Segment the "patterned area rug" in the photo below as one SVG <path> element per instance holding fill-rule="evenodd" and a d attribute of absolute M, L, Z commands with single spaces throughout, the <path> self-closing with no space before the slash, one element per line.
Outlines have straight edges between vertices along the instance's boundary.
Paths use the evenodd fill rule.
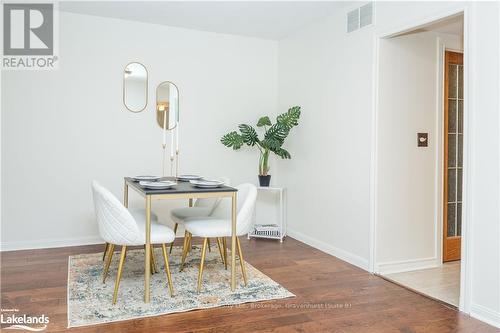
<path fill-rule="evenodd" d="M 68 327 L 91 325 L 173 313 L 253 302 L 291 297 L 294 295 L 264 274 L 247 263 L 248 286 L 244 287 L 239 263 L 237 259 L 237 287 L 234 293 L 230 290 L 230 265 L 225 271 L 217 246 L 212 246 L 212 251 L 207 253 L 204 266 L 202 290 L 198 295 L 196 291 L 198 270 L 200 259 L 200 247 L 194 247 L 190 253 L 183 271 L 179 272 L 181 248 L 175 246 L 169 260 L 174 289 L 174 297 L 170 298 L 161 248 L 155 248 L 155 256 L 159 272 L 151 276 L 151 301 L 148 305 L 143 302 L 144 282 L 144 249 L 128 250 L 124 267 L 116 305 L 111 305 L 120 252 L 115 252 L 105 285 L 102 281 L 103 262 L 101 253 L 70 256 L 68 266 Z M 230 263 L 230 251 L 227 259 Z"/>

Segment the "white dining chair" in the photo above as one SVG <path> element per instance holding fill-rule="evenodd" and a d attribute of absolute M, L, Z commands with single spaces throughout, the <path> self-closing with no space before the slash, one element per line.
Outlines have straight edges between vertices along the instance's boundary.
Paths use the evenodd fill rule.
<path fill-rule="evenodd" d="M 184 207 L 172 209 L 170 213 L 171 220 L 174 222 L 174 233 L 176 234 L 179 225 L 183 225 L 185 219 L 192 217 L 199 217 L 210 216 L 216 205 L 218 201 L 218 198 L 202 198 L 196 200 L 193 207 Z M 173 242 L 170 246 L 170 253 L 172 252 L 173 246 Z M 185 233 L 184 241 L 186 242 L 187 237 L 186 233 Z M 188 245 L 184 242 L 183 248 Z"/>
<path fill-rule="evenodd" d="M 145 217 L 146 211 L 144 208 L 129 208 L 128 210 L 134 218 L 135 219 L 141 219 Z M 105 261 L 105 260 L 109 247 L 110 244 L 106 242 L 105 244 L 105 248 L 103 254 L 102 260 Z M 152 222 L 156 222 L 159 220 L 158 219 L 157 215 L 152 212 L 151 213 L 151 220 Z M 152 255 L 152 260 L 154 260 L 153 256 Z"/>
<path fill-rule="evenodd" d="M 210 216 L 214 210 L 216 206 L 220 200 L 219 198 L 200 198 L 195 201 L 193 207 L 184 207 L 172 209 L 170 213 L 171 220 L 174 222 L 174 233 L 176 234 L 179 225 L 183 224 L 185 219 L 193 217 L 203 217 Z M 186 244 L 186 240 L 188 240 L 188 236 L 186 232 L 184 236 L 183 252 L 187 245 L 189 249 L 192 244 Z M 229 178 L 224 177 L 219 179 L 223 181 L 226 186 L 230 184 Z M 222 252 L 221 245 L 218 239 L 217 243 L 222 257 Z M 170 246 L 170 253 L 172 252 L 173 246 L 173 242 Z M 210 251 L 210 242 L 208 245 Z"/>
<path fill-rule="evenodd" d="M 231 200 L 224 199 L 219 202 L 210 216 L 206 217 L 192 217 L 184 220 L 184 225 L 186 230 L 191 236 L 204 238 L 203 242 L 198 279 L 197 291 L 200 292 L 201 288 L 203 269 L 207 245 L 209 238 L 225 238 L 231 236 Z M 238 237 L 247 234 L 252 224 L 252 218 L 255 207 L 257 196 L 257 189 L 253 184 L 246 183 L 237 186 L 237 215 L 236 228 L 237 250 L 245 286 L 247 285 L 247 275 L 240 242 Z M 183 259 L 187 254 L 187 247 L 183 252 Z M 225 252 L 227 247 L 224 247 Z"/>
<path fill-rule="evenodd" d="M 121 276 L 126 256 L 127 247 L 132 246 L 145 245 L 145 215 L 139 215 L 133 216 L 129 210 L 124 206 L 120 202 L 112 193 L 93 180 L 92 185 L 95 212 L 100 236 L 109 244 L 105 267 L 103 273 L 103 283 L 105 282 L 108 272 L 115 246 L 121 246 L 121 251 L 113 298 L 113 304 L 116 303 Z M 174 241 L 174 233 L 169 227 L 160 224 L 155 221 L 151 221 L 151 244 L 161 244 L 170 294 L 173 297 L 173 288 L 166 246 L 166 244 Z"/>

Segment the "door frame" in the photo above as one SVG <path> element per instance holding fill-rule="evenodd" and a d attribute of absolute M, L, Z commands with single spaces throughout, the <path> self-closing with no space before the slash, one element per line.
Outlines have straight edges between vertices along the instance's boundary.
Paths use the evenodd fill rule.
<path fill-rule="evenodd" d="M 431 23 L 463 14 L 464 26 L 463 44 L 464 60 L 464 124 L 463 163 L 462 230 L 460 291 L 459 310 L 470 314 L 471 298 L 471 258 L 470 237 L 472 233 L 471 214 L 472 203 L 471 180 L 473 178 L 472 161 L 473 122 L 474 118 L 471 100 L 472 96 L 469 83 L 472 76 L 471 67 L 471 38 L 468 7 L 464 6 L 445 11 L 433 16 L 406 24 L 375 35 L 374 40 L 373 80 L 372 103 L 372 124 L 370 180 L 370 263 L 369 268 L 372 273 L 377 273 L 376 251 L 377 247 L 377 210 L 378 200 L 377 196 L 378 190 L 377 168 L 378 162 L 378 131 L 379 125 L 378 121 L 379 93 L 379 49 L 381 40 L 396 36 L 419 28 Z M 438 210 L 435 215 L 440 218 L 435 218 L 437 224 L 435 239 L 442 239 L 443 235 L 442 224 L 443 176 L 437 184 L 441 189 L 436 199 Z M 443 109 L 441 96 L 438 92 L 436 112 Z M 442 256 L 442 242 L 439 247 Z M 443 129 L 441 127 L 437 133 L 442 133 Z M 442 174 L 442 168 L 439 168 L 438 172 Z M 439 121 L 438 126 L 443 125 Z"/>

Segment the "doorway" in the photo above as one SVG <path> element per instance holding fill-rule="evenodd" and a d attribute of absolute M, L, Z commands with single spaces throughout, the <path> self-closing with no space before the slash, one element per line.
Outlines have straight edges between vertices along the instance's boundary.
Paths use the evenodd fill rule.
<path fill-rule="evenodd" d="M 410 289 L 459 308 L 462 264 L 461 257 L 462 224 L 465 207 L 462 197 L 466 166 L 464 162 L 464 137 L 467 132 L 466 108 L 464 102 L 466 96 L 463 59 L 464 43 L 464 16 L 462 12 L 379 38 L 377 46 L 377 83 L 375 117 L 375 132 L 373 234 L 373 271 L 383 277 Z"/>

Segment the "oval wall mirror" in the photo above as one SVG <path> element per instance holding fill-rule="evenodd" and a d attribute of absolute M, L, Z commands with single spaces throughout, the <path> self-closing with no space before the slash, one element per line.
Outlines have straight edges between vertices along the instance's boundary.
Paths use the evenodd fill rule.
<path fill-rule="evenodd" d="M 169 81 L 164 81 L 157 86 L 156 93 L 156 102 L 157 122 L 160 127 L 169 130 L 175 128 L 179 120 L 179 94 L 177 86 L 173 83 Z"/>
<path fill-rule="evenodd" d="M 132 112 L 141 112 L 147 107 L 148 84 L 148 72 L 143 64 L 136 62 L 131 62 L 125 66 L 123 78 L 123 99 L 125 107 Z"/>

